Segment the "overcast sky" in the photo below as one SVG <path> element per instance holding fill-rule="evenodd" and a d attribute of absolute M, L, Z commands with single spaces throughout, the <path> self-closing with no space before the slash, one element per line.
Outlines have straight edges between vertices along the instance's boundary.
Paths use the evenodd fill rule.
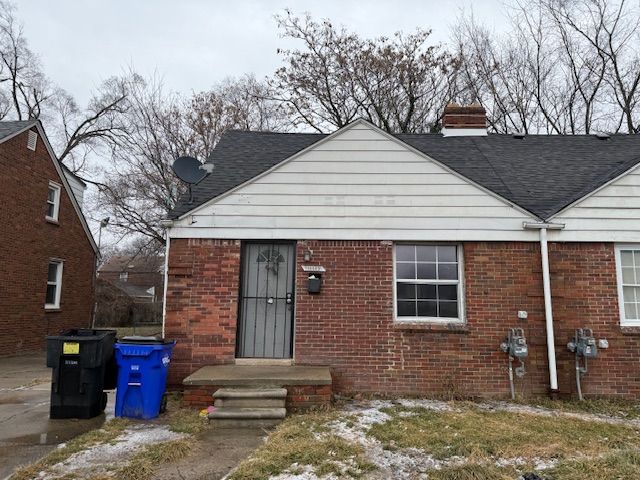
<path fill-rule="evenodd" d="M 443 42 L 448 39 L 450 27 L 462 10 L 471 11 L 471 6 L 476 17 L 498 30 L 504 22 L 502 0 L 416 0 L 398 1 L 362 0 L 358 1 L 322 0 L 301 1 L 297 0 L 225 0 L 19 0 L 17 4 L 18 14 L 32 49 L 40 55 L 45 71 L 53 81 L 73 94 L 81 104 L 85 104 L 91 90 L 108 76 L 121 73 L 128 65 L 143 74 L 159 73 L 169 89 L 186 93 L 206 89 L 222 78 L 252 72 L 261 77 L 270 74 L 281 63 L 276 49 L 287 45 L 276 29 L 274 16 L 288 8 L 297 13 L 309 12 L 316 18 L 327 18 L 365 36 L 389 35 L 398 30 L 411 31 L 417 26 L 434 29 L 433 38 Z"/>

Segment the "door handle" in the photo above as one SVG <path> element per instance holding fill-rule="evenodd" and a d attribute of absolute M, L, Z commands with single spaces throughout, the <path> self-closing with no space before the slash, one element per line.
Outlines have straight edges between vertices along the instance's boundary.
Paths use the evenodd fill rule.
<path fill-rule="evenodd" d="M 291 293 L 287 293 L 286 296 L 286 303 L 288 304 L 292 304 L 293 302 L 292 295 Z"/>

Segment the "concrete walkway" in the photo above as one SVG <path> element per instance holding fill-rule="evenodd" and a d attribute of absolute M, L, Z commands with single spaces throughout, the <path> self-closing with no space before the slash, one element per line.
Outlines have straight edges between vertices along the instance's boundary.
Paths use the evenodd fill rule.
<path fill-rule="evenodd" d="M 105 414 L 89 420 L 49 420 L 49 404 L 51 371 L 47 368 L 44 353 L 35 355 L 0 358 L 0 479 L 8 478 L 19 466 L 31 463 L 47 453 L 60 443 L 99 426 L 105 421 Z M 107 407 L 106 412 L 113 412 L 113 395 L 110 395 L 110 403 Z"/>

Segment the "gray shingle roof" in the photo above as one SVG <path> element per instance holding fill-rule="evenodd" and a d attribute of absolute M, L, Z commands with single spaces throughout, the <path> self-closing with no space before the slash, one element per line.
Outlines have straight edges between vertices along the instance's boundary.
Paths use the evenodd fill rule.
<path fill-rule="evenodd" d="M 0 140 L 17 132 L 31 125 L 35 125 L 38 120 L 28 120 L 26 121 L 0 121 Z"/>
<path fill-rule="evenodd" d="M 589 135 L 562 136 L 556 135 L 532 135 L 519 139 L 506 135 L 494 135 L 470 137 L 445 137 L 439 134 L 397 134 L 395 137 L 449 167 L 462 175 L 543 219 L 547 218 L 640 162 L 640 135 L 614 135 L 605 140 Z M 230 131 L 223 135 L 208 161 L 214 161 L 214 172 L 193 187 L 193 203 L 189 203 L 185 196 L 171 213 L 171 218 L 176 218 L 211 199 L 247 181 L 326 136 L 322 134 L 309 134 Z"/>

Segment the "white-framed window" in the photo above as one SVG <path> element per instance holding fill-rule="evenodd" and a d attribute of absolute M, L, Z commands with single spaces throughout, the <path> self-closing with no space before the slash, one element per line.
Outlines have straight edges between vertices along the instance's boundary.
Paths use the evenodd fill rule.
<path fill-rule="evenodd" d="M 458 244 L 405 244 L 399 243 L 394 246 L 395 319 L 401 321 L 464 322 L 464 306 L 462 246 Z"/>
<path fill-rule="evenodd" d="M 46 219 L 54 221 L 58 221 L 59 208 L 60 202 L 61 186 L 58 184 L 53 182 L 49 182 L 48 190 L 47 203 L 47 208 Z"/>
<path fill-rule="evenodd" d="M 640 326 L 640 244 L 633 245 L 616 245 L 615 250 L 617 277 L 620 316 L 620 322 L 621 326 Z"/>
<path fill-rule="evenodd" d="M 47 284 L 45 303 L 45 309 L 56 309 L 60 307 L 61 290 L 62 284 L 63 262 L 60 260 L 51 260 L 48 265 Z"/>
<path fill-rule="evenodd" d="M 128 278 L 128 272 L 120 272 L 119 277 L 120 281 L 127 282 Z"/>

